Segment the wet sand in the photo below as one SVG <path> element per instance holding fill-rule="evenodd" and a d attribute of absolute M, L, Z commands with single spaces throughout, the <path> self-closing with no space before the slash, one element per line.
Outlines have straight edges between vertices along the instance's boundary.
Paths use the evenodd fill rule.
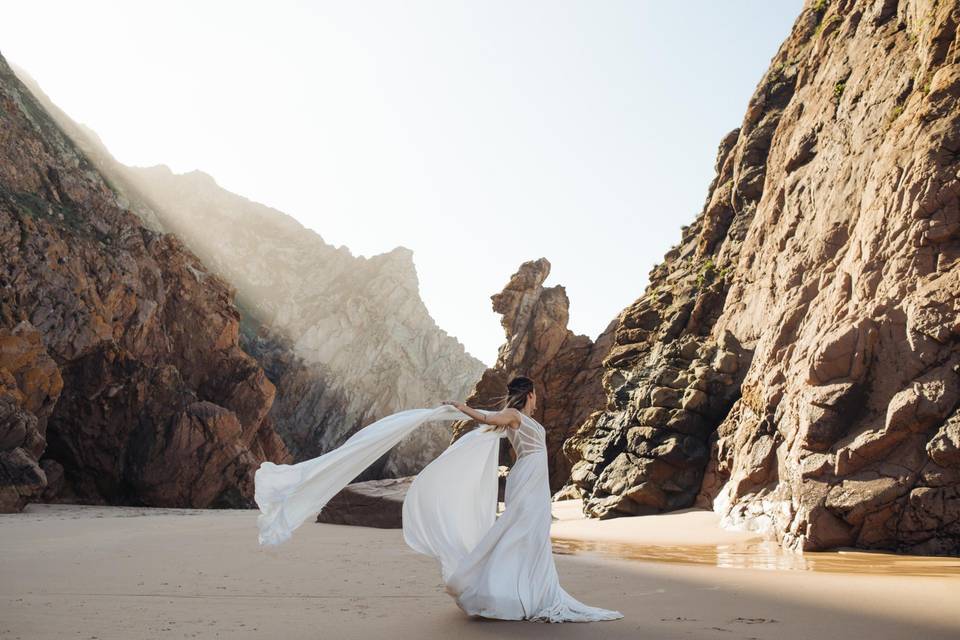
<path fill-rule="evenodd" d="M 594 553 L 617 558 L 660 562 L 709 565 L 714 567 L 784 570 L 798 570 L 866 575 L 928 576 L 960 579 L 960 557 L 924 557 L 855 550 L 797 553 L 786 551 L 776 543 L 752 532 L 728 531 L 719 528 L 717 516 L 709 511 L 690 509 L 662 515 L 599 521 L 584 519 L 579 500 L 554 503 L 553 512 L 558 521 L 551 527 L 555 553 L 570 554 Z"/>
<path fill-rule="evenodd" d="M 884 639 L 957 638 L 960 634 L 960 568 L 953 559 L 854 554 L 873 558 L 849 563 L 838 554 L 827 554 L 844 567 L 826 571 L 826 558 L 810 560 L 818 566 L 777 567 L 754 535 L 719 531 L 713 513 L 691 512 L 599 522 L 580 520 L 571 504 L 557 503 L 554 529 L 557 564 L 563 586 L 584 602 L 625 612 L 623 621 L 556 625 L 471 619 L 464 615 L 443 591 L 436 562 L 405 547 L 400 531 L 305 523 L 288 544 L 269 551 L 256 546 L 256 511 L 30 505 L 25 513 L 0 516 L 0 638 L 291 638 L 341 639 L 358 638 L 610 638 L 859 638 Z M 769 560 L 727 562 L 724 549 Z"/>

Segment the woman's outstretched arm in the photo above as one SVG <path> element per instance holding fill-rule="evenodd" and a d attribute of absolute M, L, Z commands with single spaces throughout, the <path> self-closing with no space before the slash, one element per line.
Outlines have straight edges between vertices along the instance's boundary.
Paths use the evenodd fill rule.
<path fill-rule="evenodd" d="M 488 415 L 483 414 L 468 406 L 464 403 L 448 401 L 444 401 L 443 404 L 448 404 L 453 406 L 473 419 L 480 424 L 487 424 L 500 427 L 515 428 L 519 428 L 521 420 L 519 411 L 515 408 L 509 407 L 492 414 Z"/>

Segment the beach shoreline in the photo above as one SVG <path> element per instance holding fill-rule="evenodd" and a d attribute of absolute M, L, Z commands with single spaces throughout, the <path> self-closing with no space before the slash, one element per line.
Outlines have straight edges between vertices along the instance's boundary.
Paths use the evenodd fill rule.
<path fill-rule="evenodd" d="M 22 513 L 0 516 L 0 638 L 228 638 L 489 638 L 511 633 L 524 637 L 685 638 L 956 638 L 960 632 L 960 574 L 926 575 L 723 566 L 702 561 L 648 561 L 594 550 L 562 548 L 571 540 L 594 544 L 618 544 L 660 549 L 734 546 L 759 542 L 754 534 L 719 530 L 713 513 L 688 510 L 667 515 L 599 521 L 579 519 L 569 505 L 555 503 L 555 556 L 563 587 L 585 603 L 623 611 L 624 620 L 579 624 L 549 625 L 468 618 L 444 592 L 436 562 L 407 548 L 399 530 L 308 523 L 299 528 L 289 542 L 276 548 L 257 547 L 255 510 L 209 510 L 33 504 Z"/>

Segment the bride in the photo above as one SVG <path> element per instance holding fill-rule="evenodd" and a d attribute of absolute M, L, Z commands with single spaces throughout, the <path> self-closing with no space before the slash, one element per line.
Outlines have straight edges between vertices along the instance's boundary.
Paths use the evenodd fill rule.
<path fill-rule="evenodd" d="M 413 550 L 438 559 L 446 591 L 466 614 L 488 618 L 552 622 L 612 620 L 624 617 L 620 612 L 589 606 L 575 599 L 560 586 L 550 544 L 551 501 L 544 427 L 531 416 L 538 400 L 532 379 L 521 376 L 511 379 L 501 411 L 475 409 L 458 402 L 445 402 L 436 408 L 405 410 L 385 417 L 358 431 L 337 449 L 291 466 L 263 462 L 255 475 L 255 499 L 261 511 L 258 520 L 260 545 L 277 545 L 290 538 L 293 530 L 316 513 L 344 486 L 410 432 L 427 421 L 472 419 L 487 426 L 466 433 L 415 476 L 402 505 L 403 538 Z M 516 460 L 507 476 L 504 512 L 497 518 L 497 466 L 500 438 L 506 436 L 516 452 Z"/>

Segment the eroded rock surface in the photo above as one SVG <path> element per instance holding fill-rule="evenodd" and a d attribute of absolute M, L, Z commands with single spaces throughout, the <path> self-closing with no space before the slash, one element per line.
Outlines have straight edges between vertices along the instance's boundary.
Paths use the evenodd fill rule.
<path fill-rule="evenodd" d="M 0 58 L 0 344 L 0 394 L 4 508 L 19 508 L 47 484 L 56 499 L 161 506 L 253 506 L 253 472 L 262 460 L 289 461 L 289 455 L 266 418 L 276 390 L 259 365 L 238 347 L 239 314 L 233 303 L 234 291 L 210 271 L 174 237 L 149 230 L 117 198 L 104 179 Z"/>
<path fill-rule="evenodd" d="M 551 270 L 549 260 L 541 259 L 523 263 L 501 292 L 492 296 L 493 310 L 502 315 L 501 321 L 507 340 L 500 348 L 495 366 L 484 373 L 466 402 L 473 407 L 495 409 L 500 407 L 499 401 L 506 393 L 506 385 L 512 377 L 519 375 L 530 377 L 537 384 L 538 404 L 534 417 L 546 428 L 551 488 L 557 491 L 569 478 L 570 464 L 562 450 L 564 442 L 590 413 L 604 405 L 605 397 L 600 381 L 600 369 L 602 358 L 609 349 L 612 337 L 612 325 L 594 342 L 587 336 L 575 334 L 567 328 L 569 313 L 569 301 L 563 286 L 544 287 L 543 283 Z M 454 424 L 454 431 L 459 434 L 476 426 L 472 420 Z"/>
<path fill-rule="evenodd" d="M 355 431 L 381 417 L 405 409 L 433 406 L 446 399 L 465 397 L 486 366 L 467 352 L 461 342 L 438 327 L 421 300 L 412 251 L 403 247 L 373 257 L 353 256 L 345 246 L 335 247 L 285 213 L 222 189 L 209 175 L 196 171 L 177 175 L 164 166 L 144 168 L 126 167 L 115 160 L 93 131 L 77 123 L 52 104 L 35 83 L 21 72 L 32 92 L 107 179 L 126 204 L 153 230 L 175 233 L 214 272 L 235 288 L 242 320 L 241 346 L 267 370 L 277 391 L 269 416 L 296 461 L 312 458 L 338 446 Z M 363 474 L 373 478 L 413 475 L 441 452 L 449 442 L 449 424 L 430 423 L 415 431 Z"/>
<path fill-rule="evenodd" d="M 373 480 L 351 483 L 335 495 L 324 507 L 318 515 L 316 522 L 382 528 L 402 528 L 402 508 L 404 499 L 414 477 L 401 478 Z"/>
<path fill-rule="evenodd" d="M 461 343 L 438 327 L 421 300 L 412 251 L 402 247 L 368 258 L 353 255 L 344 247 L 335 248 L 285 214 L 227 192 L 203 174 L 174 175 L 163 166 L 150 169 L 124 169 L 129 180 L 150 203 L 165 227 L 178 233 L 218 273 L 237 286 L 245 323 L 256 327 L 257 334 L 272 336 L 270 353 L 265 353 L 259 340 L 244 341 L 245 348 L 259 359 L 276 355 L 279 344 L 288 346 L 287 361 L 297 362 L 296 375 L 272 379 L 279 391 L 271 415 L 282 437 L 299 460 L 315 457 L 336 447 L 358 429 L 379 418 L 406 409 L 433 406 L 450 397 L 464 397 L 485 366 L 467 353 Z M 441 452 L 449 442 L 449 425 L 429 424 L 407 437 L 370 471 L 377 477 L 400 477 L 416 473 Z"/>
<path fill-rule="evenodd" d="M 51 483 L 47 471 L 59 481 L 63 471 L 52 461 L 39 462 L 46 447 L 46 423 L 61 393 L 63 382 L 56 364 L 46 351 L 40 333 L 26 321 L 11 329 L 0 328 L 0 513 L 20 511 L 29 501 L 57 488 L 57 482 Z"/>
<path fill-rule="evenodd" d="M 960 553 L 960 475 L 957 409 L 960 398 L 960 56 L 958 3 L 917 0 L 808 1 L 751 100 L 742 125 L 721 141 L 715 177 L 702 212 L 652 274 L 648 292 L 622 314 L 603 378 L 611 406 L 588 420 L 566 448 L 575 462 L 571 479 L 586 496 L 586 510 L 593 516 L 645 513 L 700 504 L 720 510 L 729 525 L 771 530 L 790 549 L 818 549 L 845 545 L 923 553 Z"/>

